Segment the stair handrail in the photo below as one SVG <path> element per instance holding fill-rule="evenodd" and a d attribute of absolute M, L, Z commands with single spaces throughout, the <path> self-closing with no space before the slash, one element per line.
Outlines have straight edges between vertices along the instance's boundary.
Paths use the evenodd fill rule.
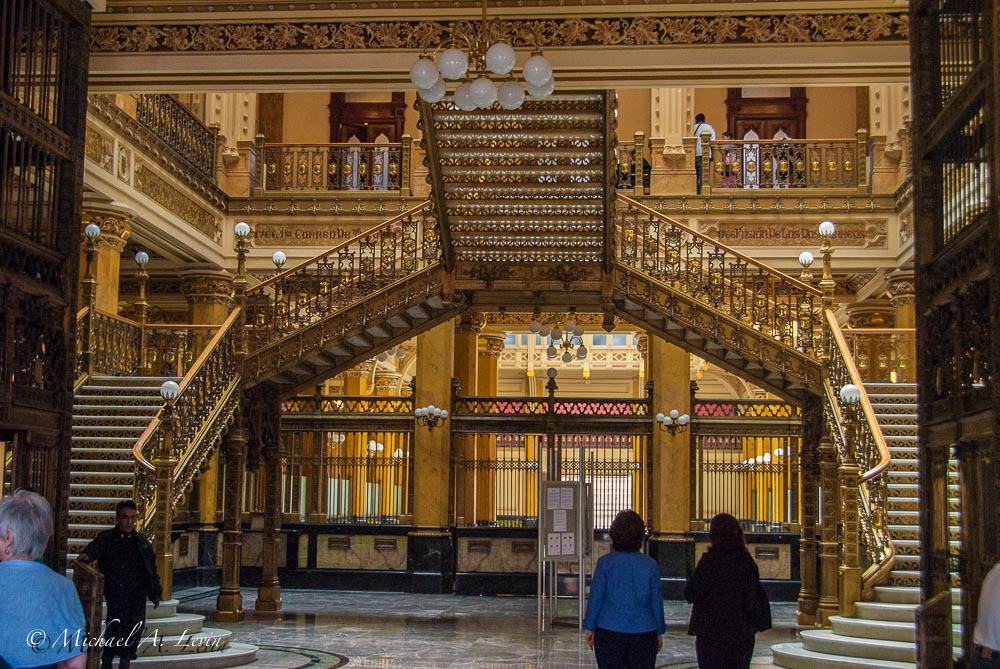
<path fill-rule="evenodd" d="M 246 313 L 248 348 L 251 354 L 316 322 L 328 313 L 335 302 L 342 308 L 368 296 L 377 290 L 401 281 L 440 261 L 440 232 L 434 219 L 429 216 L 430 201 L 423 202 L 317 255 L 275 275 L 248 290 L 246 298 Z M 414 218 L 418 214 L 424 214 L 423 218 Z M 308 285 L 311 290 L 301 290 Z"/>
<path fill-rule="evenodd" d="M 861 575 L 862 597 L 870 600 L 874 587 L 887 580 L 895 560 L 895 548 L 892 541 L 885 512 L 888 496 L 888 472 L 891 456 L 864 385 L 863 379 L 853 359 L 833 310 L 824 308 L 825 325 L 829 331 L 829 373 L 824 382 L 826 411 L 839 458 L 842 462 L 847 455 L 847 427 L 839 397 L 839 389 L 847 384 L 853 384 L 859 389 L 860 399 L 858 404 L 860 415 L 852 427 L 855 450 L 860 471 L 858 478 L 858 517 L 865 544 L 866 556 L 870 564 Z"/>
<path fill-rule="evenodd" d="M 670 285 L 671 275 L 675 281 L 696 277 L 695 286 L 686 286 L 686 294 L 712 308 L 725 311 L 730 317 L 747 323 L 769 337 L 803 353 L 817 354 L 818 326 L 815 311 L 822 296 L 820 289 L 744 254 L 710 236 L 695 230 L 619 192 L 618 202 L 669 226 L 666 232 L 661 231 L 654 247 L 643 242 L 636 230 L 628 230 L 624 224 L 625 213 L 620 207 L 616 213 L 616 228 L 621 228 L 620 237 L 615 241 L 617 261 L 627 267 Z M 752 286 L 744 286 L 743 305 L 736 304 L 731 293 L 734 282 L 744 279 L 766 281 L 763 294 L 759 296 Z M 756 274 L 732 275 L 735 263 Z M 662 241 L 669 235 L 673 248 L 669 248 Z M 651 273 L 661 269 L 666 278 L 660 278 Z M 699 250 L 698 257 L 685 256 L 693 250 Z"/>
<path fill-rule="evenodd" d="M 235 412 L 241 380 L 237 356 L 241 310 L 238 306 L 230 314 L 180 382 L 177 397 L 172 402 L 177 428 L 169 444 L 169 456 L 175 460 L 171 506 L 175 505 L 186 492 L 201 465 L 205 462 L 222 437 L 222 433 Z M 132 448 L 135 464 L 135 496 L 142 527 L 149 531 L 156 506 L 156 471 L 152 460 L 158 456 L 168 437 L 164 428 L 164 410 L 162 406 Z"/>

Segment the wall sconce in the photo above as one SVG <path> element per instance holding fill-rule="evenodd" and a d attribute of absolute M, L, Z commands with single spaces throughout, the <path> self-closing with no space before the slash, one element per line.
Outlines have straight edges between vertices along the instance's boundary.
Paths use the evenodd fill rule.
<path fill-rule="evenodd" d="M 661 430 L 668 431 L 673 435 L 686 430 L 690 422 L 690 416 L 687 414 L 680 414 L 677 409 L 669 411 L 669 414 L 658 413 L 655 418 L 656 421 L 659 425 Z"/>
<path fill-rule="evenodd" d="M 448 418 L 449 414 L 447 410 L 436 407 L 433 404 L 428 406 L 419 408 L 415 410 L 415 418 L 417 422 L 426 426 L 430 431 L 444 422 Z"/>

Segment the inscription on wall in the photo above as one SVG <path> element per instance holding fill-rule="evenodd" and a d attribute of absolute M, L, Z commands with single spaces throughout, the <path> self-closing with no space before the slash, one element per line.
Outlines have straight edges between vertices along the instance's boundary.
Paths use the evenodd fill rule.
<path fill-rule="evenodd" d="M 374 226 L 354 223 L 328 223 L 320 225 L 270 223 L 264 221 L 256 223 L 254 233 L 256 244 L 266 246 L 328 246 L 348 240 L 364 233 Z"/>
<path fill-rule="evenodd" d="M 724 244 L 732 246 L 773 246 L 777 245 L 798 246 L 819 246 L 821 242 L 815 222 L 786 222 L 736 219 L 738 220 L 720 220 L 709 223 L 702 222 L 698 227 L 701 232 L 714 237 Z M 887 248 L 887 219 L 865 219 L 849 221 L 837 221 L 834 242 L 836 246 L 868 248 Z"/>

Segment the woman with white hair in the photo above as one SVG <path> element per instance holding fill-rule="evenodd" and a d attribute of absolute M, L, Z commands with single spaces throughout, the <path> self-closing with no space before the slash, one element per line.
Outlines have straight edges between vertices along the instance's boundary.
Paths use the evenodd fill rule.
<path fill-rule="evenodd" d="M 51 506 L 44 497 L 26 490 L 18 490 L 0 500 L 0 594 L 0 662 L 0 666 L 19 668 L 54 667 L 58 669 L 83 669 L 86 664 L 86 630 L 83 609 L 72 582 L 35 560 L 41 556 L 52 534 Z"/>

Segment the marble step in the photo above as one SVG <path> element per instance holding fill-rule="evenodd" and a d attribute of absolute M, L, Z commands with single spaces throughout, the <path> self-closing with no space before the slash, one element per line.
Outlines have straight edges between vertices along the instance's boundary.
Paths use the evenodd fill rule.
<path fill-rule="evenodd" d="M 78 459 L 75 458 L 71 460 L 71 471 L 78 473 L 111 472 L 122 472 L 131 473 L 134 468 L 134 461 L 130 459 L 104 460 Z"/>
<path fill-rule="evenodd" d="M 198 654 L 224 650 L 229 644 L 233 634 L 230 630 L 214 628 L 207 628 L 197 631 L 186 631 L 179 634 L 166 635 L 153 630 L 147 621 L 147 628 L 144 632 L 137 652 L 138 658 Z"/>
<path fill-rule="evenodd" d="M 120 429 L 137 428 L 145 428 L 149 419 L 156 414 L 148 411 L 144 414 L 131 414 L 115 415 L 105 412 L 100 414 L 82 415 L 73 415 L 73 430 L 80 430 L 114 427 Z"/>
<path fill-rule="evenodd" d="M 916 665 L 912 662 L 898 662 L 879 659 L 857 658 L 826 654 L 806 649 L 802 644 L 797 643 L 776 644 L 771 647 L 775 666 L 790 669 L 915 669 Z"/>
<path fill-rule="evenodd" d="M 118 376 L 96 375 L 90 378 L 91 383 L 83 387 L 102 386 L 129 387 L 136 385 L 151 387 L 159 387 L 164 381 L 171 380 L 179 383 L 181 378 L 171 376 L 167 377 L 151 376 Z"/>
<path fill-rule="evenodd" d="M 258 648 L 252 645 L 234 642 L 230 642 L 225 649 L 215 652 L 201 652 L 177 654 L 165 654 L 153 656 L 144 656 L 133 661 L 131 666 L 148 667 L 154 667 L 158 669 L 221 669 L 249 664 L 255 662 Z"/>
<path fill-rule="evenodd" d="M 828 629 L 821 630 L 807 629 L 799 633 L 802 644 L 805 649 L 820 653 L 875 660 L 886 660 L 896 662 L 915 662 L 916 654 L 916 644 L 911 642 L 843 636 Z"/>
<path fill-rule="evenodd" d="M 893 621 L 913 624 L 915 620 L 916 611 L 919 605 L 915 603 L 892 603 L 875 601 L 877 602 L 858 602 L 855 606 L 857 618 L 868 620 Z M 952 605 L 952 620 L 957 623 L 961 621 L 961 605 Z"/>
<path fill-rule="evenodd" d="M 162 405 L 162 402 L 143 404 L 124 404 L 120 402 L 116 404 L 102 403 L 80 403 L 77 398 L 73 406 L 74 420 L 83 417 L 107 417 L 132 418 L 141 416 L 150 418 L 156 415 Z M 121 398 L 106 398 L 120 400 Z"/>
<path fill-rule="evenodd" d="M 865 619 L 854 617 L 831 616 L 830 621 L 832 630 L 836 635 L 857 638 L 886 641 L 915 643 L 917 638 L 916 631 L 916 625 L 911 621 L 902 622 L 896 621 Z M 961 625 L 952 625 L 952 646 L 961 646 Z"/>

